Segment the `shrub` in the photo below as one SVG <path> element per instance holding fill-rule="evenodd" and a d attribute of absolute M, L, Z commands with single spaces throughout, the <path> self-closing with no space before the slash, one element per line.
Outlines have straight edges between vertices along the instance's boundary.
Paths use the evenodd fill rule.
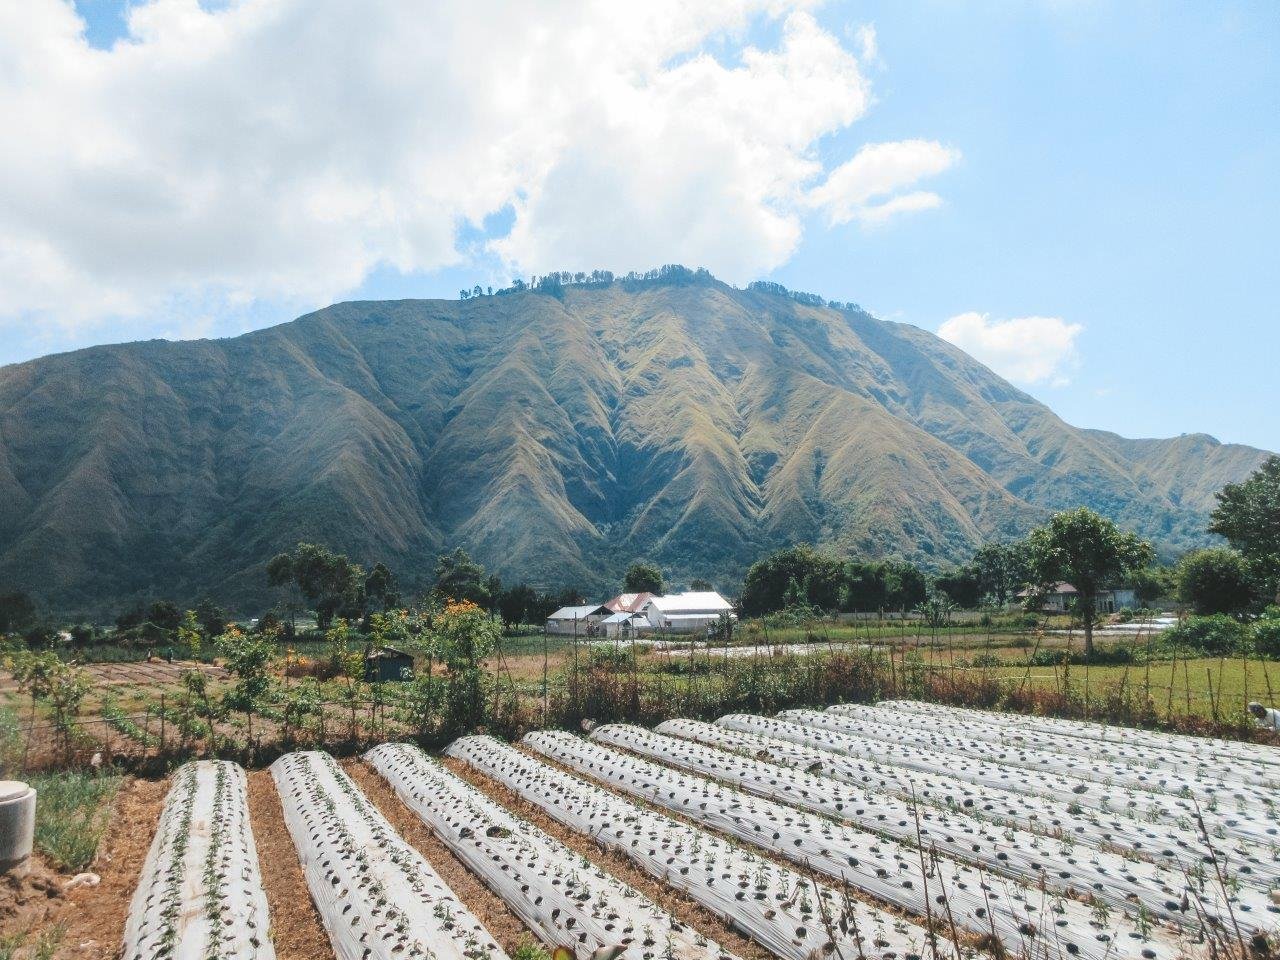
<path fill-rule="evenodd" d="M 1200 652 L 1211 655 L 1217 655 L 1245 650 L 1249 632 L 1240 622 L 1224 614 L 1215 614 L 1208 616 L 1192 616 L 1165 633 L 1161 639 L 1164 646 L 1179 648 L 1185 652 Z"/>
<path fill-rule="evenodd" d="M 1275 608 L 1269 608 L 1269 612 L 1275 611 L 1276 616 L 1269 616 L 1256 622 L 1253 626 L 1253 644 L 1255 652 L 1261 656 L 1275 658 L 1280 658 L 1280 611 Z"/>

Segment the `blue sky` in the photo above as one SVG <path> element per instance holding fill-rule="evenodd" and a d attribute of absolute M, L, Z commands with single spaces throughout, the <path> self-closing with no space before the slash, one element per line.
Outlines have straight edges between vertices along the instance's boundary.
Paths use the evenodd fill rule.
<path fill-rule="evenodd" d="M 277 322 L 333 299 L 456 296 L 459 289 L 555 266 L 624 270 L 684 259 L 739 281 L 764 277 L 936 331 L 953 316 L 992 339 L 961 342 L 1075 424 L 1136 437 L 1199 431 L 1280 451 L 1280 8 L 1273 2 L 1163 3 L 1105 0 L 837 2 L 775 18 L 748 13 L 745 32 L 732 23 L 650 35 L 630 24 L 584 25 L 640 38 L 607 55 L 641 65 L 615 75 L 534 67 L 535 103 L 598 99 L 547 108 L 546 139 L 508 117 L 510 155 L 489 171 L 495 135 L 473 119 L 485 106 L 504 102 L 513 88 L 469 103 L 476 81 L 464 73 L 455 89 L 412 75 L 368 103 L 347 103 L 365 85 L 352 49 L 393 28 L 392 15 L 290 33 L 314 60 L 337 59 L 351 81 L 313 114 L 269 72 L 252 81 L 274 39 L 244 9 L 232 34 L 244 44 L 203 39 L 190 58 L 208 72 L 134 74 L 123 53 L 169 65 L 182 36 L 200 37 L 225 10 L 207 7 L 202 17 L 169 0 L 130 32 L 118 0 L 79 0 L 85 48 L 65 47 L 105 77 L 92 91 L 50 83 L 44 115 L 64 110 L 84 143 L 79 164 L 64 177 L 34 152 L 27 165 L 3 172 L 7 187 L 52 203 L 78 191 L 73 214 L 39 208 L 10 232 L 29 236 L 20 269 L 0 296 L 0 363 L 56 350 L 152 336 L 226 335 Z M 820 200 L 821 183 L 869 144 L 913 144 L 912 169 L 876 196 L 922 198 L 916 210 L 877 217 L 868 206 L 840 221 Z M 259 116 L 240 142 L 235 120 L 191 133 L 201 116 L 240 118 L 261 89 L 274 122 L 302 130 L 274 146 Z M 268 166 L 320 185 L 278 207 L 279 184 L 259 195 L 243 186 Z M 600 114 L 625 101 L 641 132 L 611 155 Z M 484 53 L 520 57 L 520 34 L 486 26 Z M 135 153 L 124 170 L 101 172 L 94 151 Z M 476 152 L 439 156 L 438 138 L 476 138 Z M 736 154 L 731 144 L 776 121 L 782 131 Z M 703 142 L 721 116 L 742 108 L 741 127 Z M 343 109 L 362 127 L 360 142 L 343 143 Z M 149 184 L 192 173 L 173 193 L 151 193 Z M 196 208 L 206 196 L 228 215 L 224 222 Z M 51 36 L 70 29 L 54 9 L 46 26 Z M 135 182 L 151 151 L 164 162 Z M 745 48 L 778 54 L 777 62 L 754 60 Z M 294 233 L 287 224 L 328 205 Z M 680 97 L 706 97 L 682 116 Z M 839 89 L 842 103 L 824 106 L 825 91 Z"/>

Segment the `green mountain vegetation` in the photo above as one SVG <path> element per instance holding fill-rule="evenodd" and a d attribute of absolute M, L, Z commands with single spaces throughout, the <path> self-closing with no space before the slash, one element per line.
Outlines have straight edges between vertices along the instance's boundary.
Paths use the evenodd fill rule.
<path fill-rule="evenodd" d="M 738 289 L 678 267 L 643 278 L 551 282 L 466 299 L 342 303 L 279 326 L 224 340 L 103 346 L 0 368 L 0 589 L 25 590 L 53 609 L 107 610 L 144 597 L 213 598 L 237 609 L 267 600 L 266 560 L 302 541 L 325 544 L 367 565 L 383 560 L 409 590 L 429 579 L 439 553 L 461 546 L 506 581 L 607 590 L 637 556 L 656 560 L 675 583 L 696 576 L 734 584 L 753 560 L 782 545 L 803 541 L 870 558 L 897 557 L 933 567 L 967 559 L 981 542 L 1019 536 L 1057 509 L 1086 505 L 1152 540 L 1166 556 L 1203 543 L 1214 492 L 1258 467 L 1265 452 L 1197 436 L 1138 441 L 1072 426 L 968 356 L 928 332 L 766 284 Z"/>

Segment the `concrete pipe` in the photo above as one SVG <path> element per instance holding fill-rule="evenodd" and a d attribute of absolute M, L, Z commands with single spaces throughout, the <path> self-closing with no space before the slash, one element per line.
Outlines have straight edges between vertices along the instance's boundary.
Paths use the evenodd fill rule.
<path fill-rule="evenodd" d="M 8 872 L 25 867 L 32 851 L 35 821 L 36 801 L 36 791 L 25 783 L 17 781 L 0 781 L 0 872 Z"/>

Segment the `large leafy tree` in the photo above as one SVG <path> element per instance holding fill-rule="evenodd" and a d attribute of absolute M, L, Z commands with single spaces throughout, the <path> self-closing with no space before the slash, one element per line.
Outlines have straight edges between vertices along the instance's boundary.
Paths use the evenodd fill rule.
<path fill-rule="evenodd" d="M 1218 504 L 1211 515 L 1210 532 L 1220 534 L 1244 557 L 1267 596 L 1274 596 L 1280 603 L 1280 457 L 1272 456 L 1242 483 L 1226 485 L 1216 496 Z"/>
<path fill-rule="evenodd" d="M 664 592 L 665 584 L 663 573 L 657 565 L 642 561 L 638 561 L 631 564 L 626 572 L 624 580 L 624 591 L 630 593 L 640 593 L 647 592 L 660 595 Z"/>
<path fill-rule="evenodd" d="M 780 550 L 757 562 L 749 569 L 743 584 L 742 601 L 744 611 L 751 616 L 775 611 L 790 605 L 806 604 L 831 609 L 839 606 L 844 582 L 844 568 L 839 559 L 803 544 Z"/>
<path fill-rule="evenodd" d="M 1003 607 L 1026 580 L 1026 562 L 1022 545 L 1015 543 L 989 543 L 980 548 L 974 555 L 971 565 L 976 574 L 980 593 L 994 599 L 998 605 Z"/>
<path fill-rule="evenodd" d="M 1122 582 L 1135 570 L 1149 565 L 1155 557 L 1151 545 L 1134 534 L 1120 530 L 1113 522 L 1082 506 L 1075 510 L 1055 514 L 1048 523 L 1032 532 L 1026 540 L 1028 571 L 1033 584 L 1046 591 L 1056 582 L 1066 581 L 1077 590 L 1076 609 L 1084 627 L 1086 656 L 1092 656 L 1097 595 L 1103 589 Z"/>
<path fill-rule="evenodd" d="M 1180 561 L 1177 572 L 1178 596 L 1181 601 L 1191 604 L 1197 614 L 1203 615 L 1222 614 L 1235 614 L 1248 608 L 1253 603 L 1253 585 L 1249 565 L 1239 553 L 1228 549 L 1215 548 L 1191 552 Z"/>
<path fill-rule="evenodd" d="M 343 555 L 335 553 L 323 546 L 304 542 L 299 544 L 293 552 L 278 554 L 267 563 L 268 582 L 272 586 L 296 585 L 302 595 L 315 611 L 318 623 L 324 628 L 336 615 L 356 620 L 363 616 L 366 604 L 365 587 L 366 576 L 362 567 Z"/>
<path fill-rule="evenodd" d="M 436 563 L 434 594 L 441 600 L 469 601 L 479 606 L 488 607 L 490 600 L 490 586 L 484 567 L 471 559 L 461 547 L 450 554 L 441 555 Z"/>

